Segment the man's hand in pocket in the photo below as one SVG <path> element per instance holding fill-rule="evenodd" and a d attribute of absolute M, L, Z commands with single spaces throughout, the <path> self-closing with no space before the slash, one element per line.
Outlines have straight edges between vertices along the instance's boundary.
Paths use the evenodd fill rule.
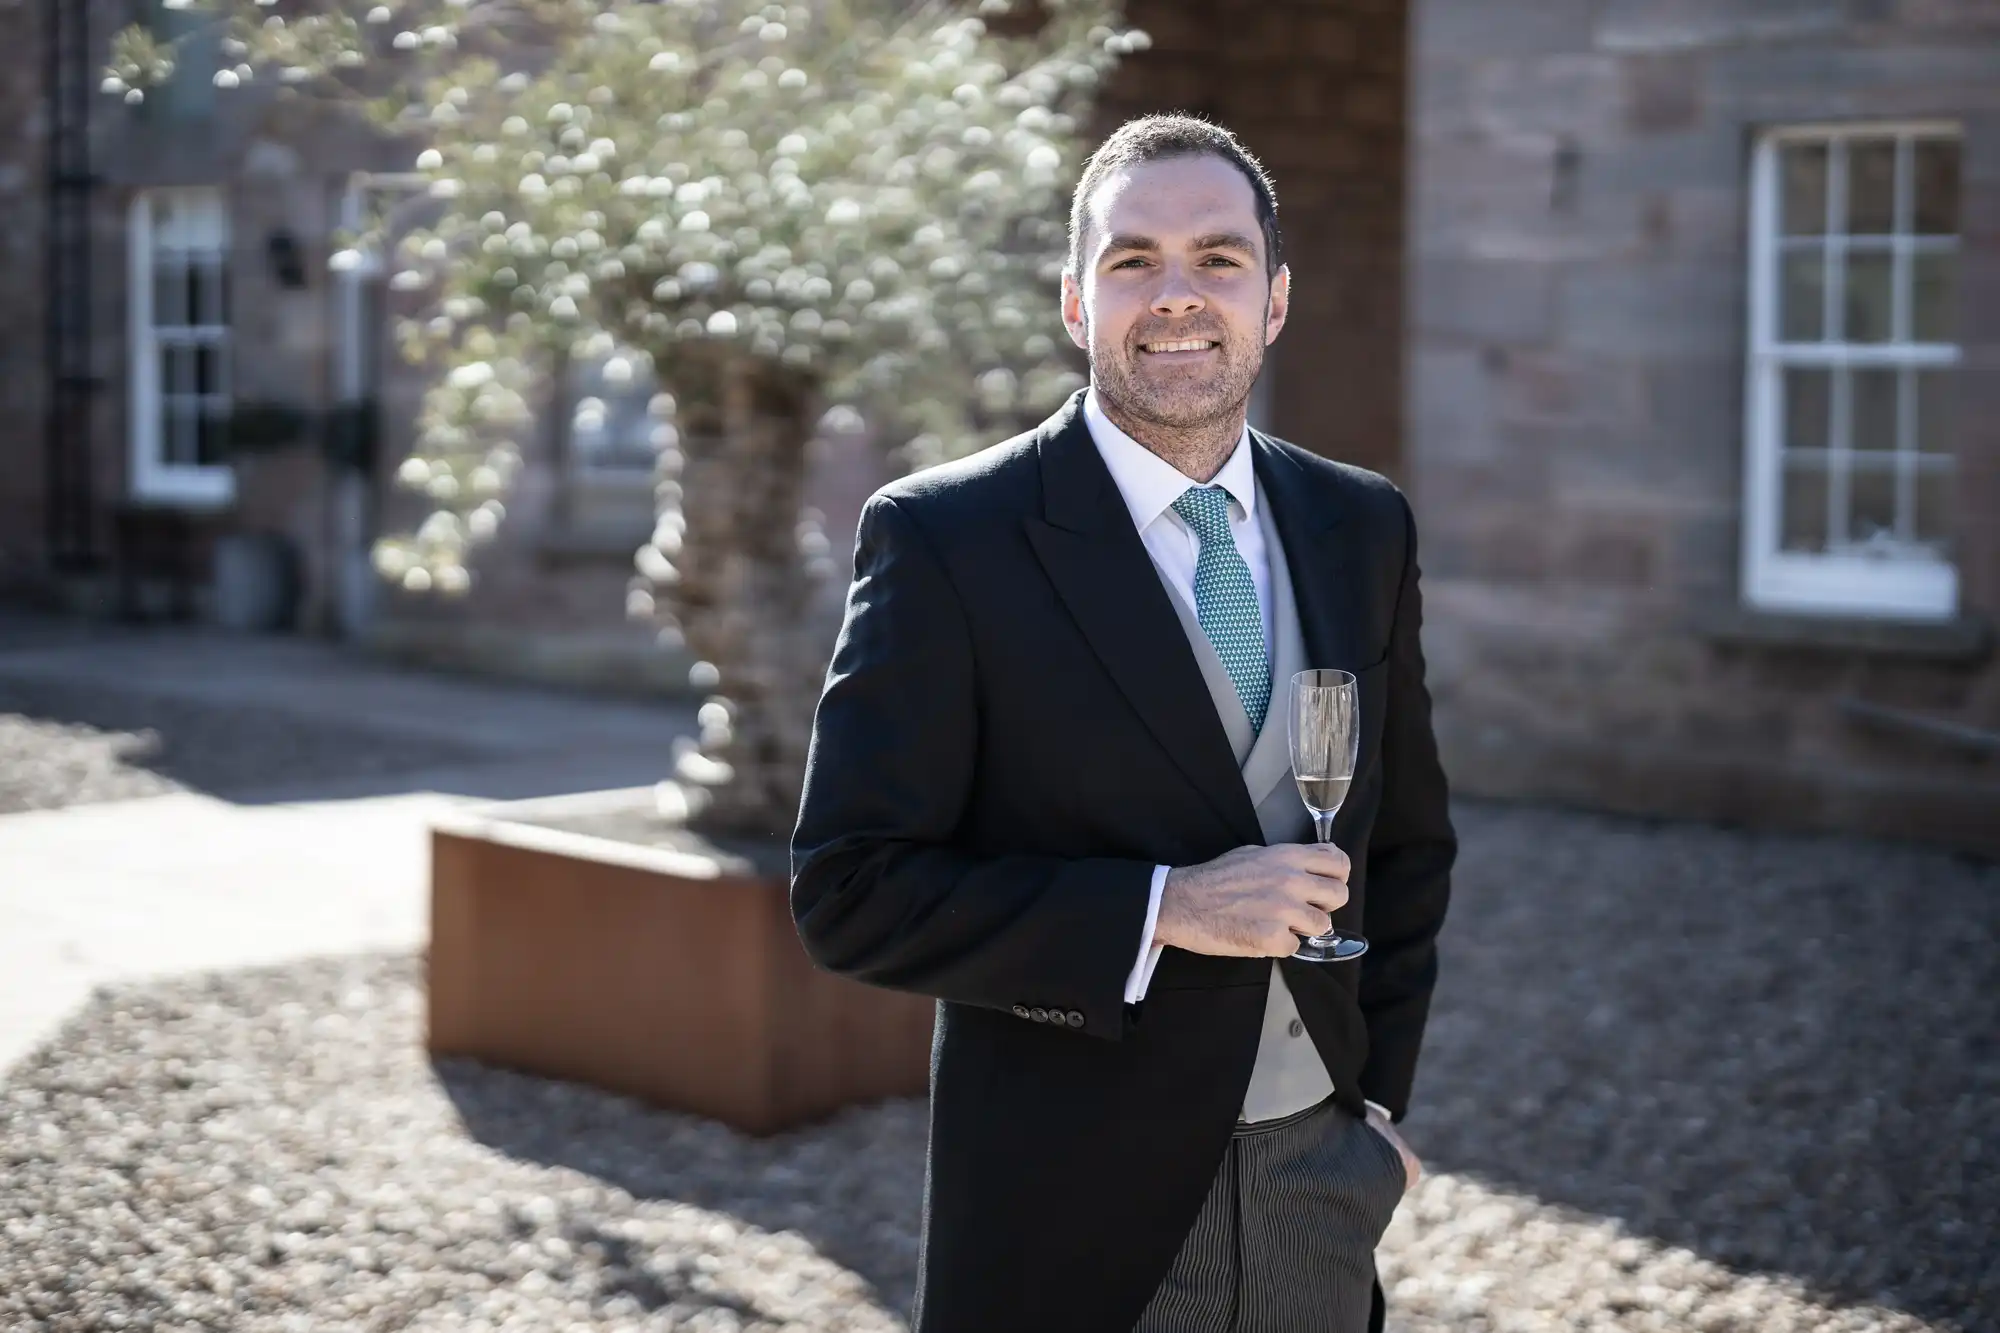
<path fill-rule="evenodd" d="M 1406 1175 L 1406 1190 L 1414 1188 L 1422 1176 L 1423 1170 L 1420 1160 L 1410 1149 L 1386 1114 L 1372 1102 L 1366 1106 L 1367 1123 L 1389 1141 L 1397 1152 L 1403 1163 Z"/>

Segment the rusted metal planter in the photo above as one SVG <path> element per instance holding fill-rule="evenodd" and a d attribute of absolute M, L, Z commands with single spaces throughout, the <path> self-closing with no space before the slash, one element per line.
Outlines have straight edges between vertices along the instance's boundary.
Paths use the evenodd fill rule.
<path fill-rule="evenodd" d="M 428 1045 L 434 1056 L 463 1056 L 548 1077 L 579 1081 L 763 1134 L 821 1118 L 847 1105 L 926 1092 L 933 1005 L 925 998 L 871 988 L 816 969 L 803 951 L 789 914 L 782 847 L 718 846 L 659 817 L 654 789 L 644 788 L 490 806 L 440 817 L 433 825 Z"/>

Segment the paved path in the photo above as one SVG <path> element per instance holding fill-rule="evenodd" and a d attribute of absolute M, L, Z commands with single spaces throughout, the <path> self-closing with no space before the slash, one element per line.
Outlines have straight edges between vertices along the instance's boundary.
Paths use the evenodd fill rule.
<path fill-rule="evenodd" d="M 438 811 L 476 801 L 645 784 L 664 775 L 674 739 L 694 726 L 687 706 L 604 700 L 390 668 L 320 643 L 197 633 L 89 632 L 0 620 L 0 690 L 44 700 L 43 713 L 143 715 L 164 738 L 168 755 L 199 751 L 189 771 L 222 775 L 207 789 L 0 816 L 0 1075 L 104 982 L 328 953 L 418 946 L 426 932 L 429 821 Z M 363 749 L 389 737 L 450 745 L 450 765 L 397 771 L 327 761 L 344 736 Z M 312 734 L 313 773 L 287 772 L 286 757 L 260 753 L 273 718 L 284 718 L 289 735 Z M 91 720 L 74 714 L 33 720 L 74 725 Z"/>

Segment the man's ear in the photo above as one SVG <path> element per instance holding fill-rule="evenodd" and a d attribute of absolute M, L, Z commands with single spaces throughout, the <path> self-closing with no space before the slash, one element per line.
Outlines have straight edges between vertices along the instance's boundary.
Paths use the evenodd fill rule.
<path fill-rule="evenodd" d="M 1288 317 L 1290 274 L 1289 266 L 1281 266 L 1273 276 L 1270 296 L 1267 306 L 1265 341 L 1267 347 L 1274 343 Z"/>
<path fill-rule="evenodd" d="M 1088 317 L 1083 305 L 1080 283 L 1072 270 L 1065 268 L 1061 277 L 1061 312 L 1064 324 L 1074 345 L 1081 349 L 1088 350 Z"/>

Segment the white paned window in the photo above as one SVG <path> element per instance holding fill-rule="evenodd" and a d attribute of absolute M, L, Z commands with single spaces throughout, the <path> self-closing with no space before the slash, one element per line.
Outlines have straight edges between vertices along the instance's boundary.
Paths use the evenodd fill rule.
<path fill-rule="evenodd" d="M 196 504 L 224 504 L 233 497 L 234 481 L 224 449 L 231 403 L 228 254 L 229 232 L 223 193 L 215 188 L 177 188 L 142 192 L 133 201 L 129 228 L 130 428 L 133 492 L 137 498 Z"/>
<path fill-rule="evenodd" d="M 1750 605 L 1793 611 L 1938 619 L 1955 615 L 1959 588 L 1948 543 L 1954 462 L 1952 402 L 1959 357 L 1954 306 L 1959 246 L 1959 137 L 1950 124 L 1912 123 L 1789 128 L 1768 132 L 1757 145 L 1753 169 L 1743 588 Z"/>

